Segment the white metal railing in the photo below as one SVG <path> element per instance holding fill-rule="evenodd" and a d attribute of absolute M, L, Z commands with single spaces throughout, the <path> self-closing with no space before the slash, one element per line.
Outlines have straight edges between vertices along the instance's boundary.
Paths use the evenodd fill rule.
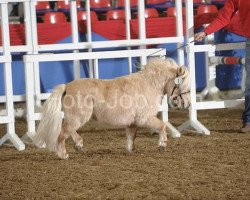
<path fill-rule="evenodd" d="M 6 140 L 10 140 L 13 144 L 18 150 L 22 150 L 26 149 L 24 144 L 15 133 L 15 124 L 14 114 L 13 95 L 12 80 L 11 59 L 11 55 L 9 47 L 10 45 L 9 29 L 8 28 L 3 30 L 3 27 L 2 29 L 3 53 L 3 54 L 0 58 L 0 63 L 3 63 L 4 67 L 4 80 L 6 99 L 5 103 L 6 107 L 6 115 L 2 116 L 0 116 L 0 124 L 7 124 L 7 132 L 0 140 L 0 147 Z M 8 21 L 8 14 L 7 3 L 2 3 L 1 5 L 0 3 L 1 17 L 1 26 L 4 27 L 8 27 L 9 22 Z"/>

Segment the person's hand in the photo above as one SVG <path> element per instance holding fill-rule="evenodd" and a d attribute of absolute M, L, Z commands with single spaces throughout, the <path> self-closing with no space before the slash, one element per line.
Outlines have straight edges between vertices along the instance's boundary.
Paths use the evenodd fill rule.
<path fill-rule="evenodd" d="M 194 35 L 194 40 L 197 41 L 201 41 L 205 38 L 206 34 L 205 32 L 199 32 Z"/>

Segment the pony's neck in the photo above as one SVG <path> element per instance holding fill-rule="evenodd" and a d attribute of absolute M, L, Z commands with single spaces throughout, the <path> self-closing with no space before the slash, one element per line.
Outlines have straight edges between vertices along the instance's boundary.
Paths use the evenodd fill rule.
<path fill-rule="evenodd" d="M 165 93 L 165 86 L 169 80 L 168 75 L 164 76 L 164 74 L 161 74 L 159 77 L 159 73 L 145 73 L 141 72 L 142 76 L 148 84 L 149 85 L 153 87 L 153 88 L 157 93 L 157 94 L 161 95 L 165 95 L 166 91 Z M 164 73 L 163 71 L 162 73 Z"/>

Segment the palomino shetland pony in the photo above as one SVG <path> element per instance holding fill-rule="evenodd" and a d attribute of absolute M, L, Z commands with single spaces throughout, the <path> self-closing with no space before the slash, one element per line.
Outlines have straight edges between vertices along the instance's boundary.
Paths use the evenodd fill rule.
<path fill-rule="evenodd" d="M 76 149 L 81 150 L 83 147 L 83 141 L 76 131 L 92 118 L 97 121 L 103 123 L 126 128 L 127 143 L 126 148 L 130 153 L 133 149 L 137 127 L 146 127 L 159 133 L 159 140 L 158 145 L 163 148 L 166 146 L 167 137 L 166 124 L 156 117 L 163 95 L 167 94 L 172 106 L 183 108 L 187 108 L 190 104 L 189 81 L 189 73 L 186 67 L 177 65 L 172 59 L 152 58 L 139 72 L 129 75 L 111 80 L 85 79 L 75 80 L 67 84 L 63 84 L 56 87 L 51 95 L 44 104 L 43 109 L 42 117 L 33 141 L 38 147 L 42 147 L 46 146 L 49 150 L 54 151 L 60 158 L 65 159 L 69 158 L 65 148 L 65 141 L 70 135 L 75 143 Z M 62 116 L 62 109 L 64 112 L 64 120 Z"/>

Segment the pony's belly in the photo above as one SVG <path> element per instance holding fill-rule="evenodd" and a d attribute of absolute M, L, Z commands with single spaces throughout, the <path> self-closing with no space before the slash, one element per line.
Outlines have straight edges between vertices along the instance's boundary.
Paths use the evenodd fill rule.
<path fill-rule="evenodd" d="M 95 117 L 95 120 L 101 123 L 108 124 L 113 126 L 117 126 L 122 127 L 127 126 L 133 124 L 135 120 L 134 119 L 134 115 L 130 114 L 119 114 L 119 115 L 115 113 L 108 113 L 104 114 L 100 113 L 96 113 L 94 119 Z"/>

